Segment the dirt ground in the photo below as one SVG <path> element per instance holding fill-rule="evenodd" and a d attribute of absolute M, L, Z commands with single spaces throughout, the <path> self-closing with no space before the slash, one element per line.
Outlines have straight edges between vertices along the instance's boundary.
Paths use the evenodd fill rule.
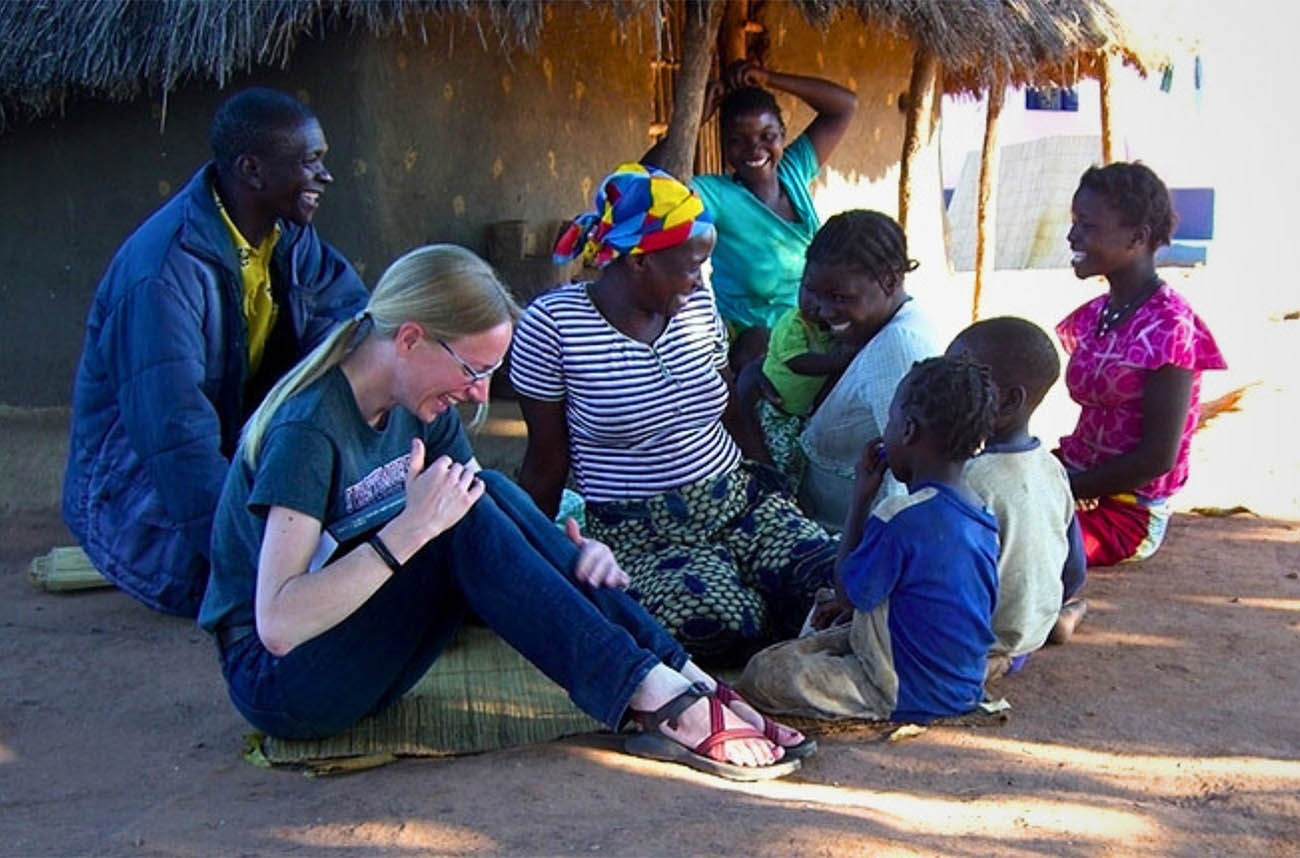
<path fill-rule="evenodd" d="M 1206 385 L 1209 396 L 1251 383 L 1238 411 L 1219 416 L 1198 436 L 1192 481 L 1180 505 L 1243 506 L 1263 515 L 1175 515 L 1167 544 L 1154 560 L 1132 568 L 1093 570 L 1086 590 L 1092 609 L 1074 642 L 1033 655 L 1025 671 L 993 686 L 1013 706 L 1007 723 L 977 727 L 937 727 L 893 743 L 880 728 L 837 729 L 823 734 L 821 751 L 789 780 L 757 785 L 732 785 L 679 767 L 627 758 L 589 737 L 454 760 L 408 760 L 360 774 L 312 779 L 291 771 L 258 769 L 239 756 L 246 727 L 226 698 L 212 643 L 192 623 L 151 613 L 115 590 L 56 596 L 33 591 L 24 579 L 30 557 L 71 539 L 54 514 L 0 517 L 0 855 L 214 855 L 289 854 L 370 855 L 946 855 L 1159 856 L 1300 855 L 1300 696 L 1296 655 L 1300 641 L 1300 512 L 1296 500 L 1294 371 L 1300 322 L 1255 307 L 1238 334 L 1228 329 L 1242 308 L 1212 295 L 1212 284 L 1188 283 L 1234 363 L 1234 373 Z M 493 423 L 499 446 L 479 449 L 489 464 L 506 464 L 521 427 L 506 407 Z M 1034 307 L 1042 324 L 1087 295 L 1079 291 Z M 1059 427 L 1049 412 L 1039 433 L 1048 440 Z M 1027 281 L 997 298 L 1013 307 Z"/>

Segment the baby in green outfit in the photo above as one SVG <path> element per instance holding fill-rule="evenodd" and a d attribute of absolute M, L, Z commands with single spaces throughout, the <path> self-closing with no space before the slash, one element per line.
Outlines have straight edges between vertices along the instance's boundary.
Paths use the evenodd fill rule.
<path fill-rule="evenodd" d="M 840 347 L 828 327 L 811 320 L 814 316 L 808 291 L 801 286 L 799 292 L 799 306 L 786 311 L 772 328 L 767 355 L 761 368 L 768 396 L 757 401 L 757 415 L 772 463 L 797 484 L 802 468 L 797 439 L 807 418 L 824 393 L 832 386 L 855 354 L 852 350 Z"/>

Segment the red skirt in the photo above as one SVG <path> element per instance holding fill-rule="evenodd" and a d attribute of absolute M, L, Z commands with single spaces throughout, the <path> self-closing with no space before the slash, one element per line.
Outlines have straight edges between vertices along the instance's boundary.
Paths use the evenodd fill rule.
<path fill-rule="evenodd" d="M 1095 504 L 1081 504 L 1076 511 L 1082 535 L 1089 568 L 1143 560 L 1155 553 L 1163 541 L 1170 512 L 1165 501 L 1145 501 L 1129 493 L 1099 498 Z"/>

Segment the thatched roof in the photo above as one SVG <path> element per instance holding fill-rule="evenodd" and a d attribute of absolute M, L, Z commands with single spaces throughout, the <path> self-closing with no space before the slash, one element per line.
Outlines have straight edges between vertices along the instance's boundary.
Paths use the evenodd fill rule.
<path fill-rule="evenodd" d="M 882 28 L 936 54 L 943 68 L 945 92 L 979 94 L 998 78 L 1017 85 L 1070 85 L 1080 78 L 1096 76 L 1101 57 L 1107 52 L 1116 54 L 1143 73 L 1167 59 L 1150 43 L 1139 45 L 1139 35 L 1126 24 L 1130 17 L 1119 12 L 1125 0 L 901 0 L 799 0 L 806 17 L 825 28 L 840 13 L 856 14 L 867 26 Z M 1137 4 L 1145 0 L 1126 0 Z"/>
<path fill-rule="evenodd" d="M 294 46 L 302 36 L 322 36 L 337 29 L 364 28 L 375 34 L 411 33 L 424 39 L 426 16 L 473 15 L 480 40 L 496 39 L 504 48 L 529 47 L 540 29 L 545 5 L 535 0 L 0 0 L 0 129 L 5 125 L 5 112 L 39 115 L 61 106 L 69 96 L 85 96 L 117 101 L 130 100 L 144 92 L 163 95 L 190 78 L 206 79 L 223 86 L 232 74 L 258 66 L 287 65 Z"/>
<path fill-rule="evenodd" d="M 531 47 L 547 15 L 544 0 L 0 0 L 0 130 L 14 114 L 35 116 L 60 108 L 70 96 L 125 101 L 146 93 L 163 96 L 190 78 L 207 79 L 223 87 L 232 74 L 258 66 L 287 65 L 294 46 L 303 37 L 321 37 L 337 29 L 362 28 L 379 35 L 402 33 L 426 39 L 425 24 L 431 17 L 466 16 L 485 45 L 492 40 L 505 49 Z M 1143 72 L 1158 60 L 1134 47 L 1136 37 L 1123 26 L 1114 5 L 1146 0 L 796 0 L 807 19 L 825 28 L 841 13 L 856 14 L 867 26 L 883 28 L 935 52 L 943 66 L 945 91 L 979 93 L 999 74 L 1011 83 L 1066 84 L 1093 74 L 1102 51 L 1118 52 Z M 652 13 L 670 0 L 611 0 L 620 18 Z"/>

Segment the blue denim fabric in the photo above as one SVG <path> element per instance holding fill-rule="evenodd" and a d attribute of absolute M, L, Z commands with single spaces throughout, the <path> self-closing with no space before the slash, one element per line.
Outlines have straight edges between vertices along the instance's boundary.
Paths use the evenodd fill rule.
<path fill-rule="evenodd" d="M 233 704 L 251 724 L 269 734 L 287 738 L 319 738 L 342 731 L 366 715 L 384 709 L 414 685 L 452 639 L 468 608 L 564 689 L 579 708 L 601 722 L 616 728 L 634 691 L 657 663 L 680 668 L 688 655 L 636 602 L 619 590 L 589 588 L 576 583 L 570 575 L 578 551 L 517 486 L 502 474 L 484 471 L 487 492 L 458 524 L 431 542 L 342 623 L 280 657 L 268 653 L 255 633 L 235 642 L 221 656 Z"/>

